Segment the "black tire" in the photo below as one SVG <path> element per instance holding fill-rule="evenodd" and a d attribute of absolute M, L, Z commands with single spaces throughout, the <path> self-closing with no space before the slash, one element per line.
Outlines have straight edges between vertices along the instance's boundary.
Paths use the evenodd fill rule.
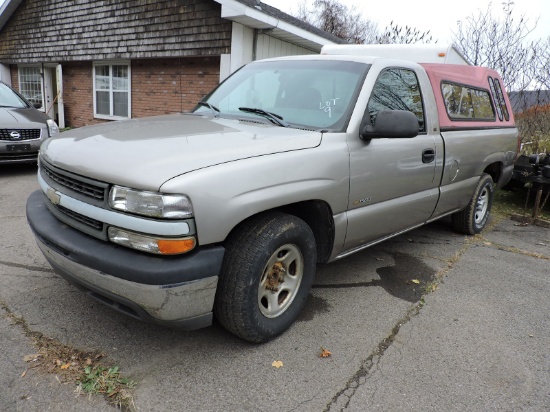
<path fill-rule="evenodd" d="M 219 322 L 230 332 L 248 341 L 258 343 L 268 341 L 288 329 L 294 321 L 305 304 L 313 281 L 316 265 L 316 247 L 314 235 L 309 226 L 302 220 L 294 216 L 278 212 L 269 212 L 252 218 L 245 222 L 232 233 L 226 243 L 226 251 L 215 299 L 214 312 Z"/>
<path fill-rule="evenodd" d="M 480 233 L 486 225 L 488 221 L 492 204 L 494 192 L 494 184 L 490 175 L 484 173 L 481 177 L 472 198 L 465 209 L 452 215 L 452 221 L 453 227 L 457 232 L 470 235 L 474 235 Z"/>

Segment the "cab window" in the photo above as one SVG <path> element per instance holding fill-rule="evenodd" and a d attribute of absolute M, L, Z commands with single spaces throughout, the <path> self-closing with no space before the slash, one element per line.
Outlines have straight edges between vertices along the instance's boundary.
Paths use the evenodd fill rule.
<path fill-rule="evenodd" d="M 397 68 L 392 68 L 382 71 L 378 77 L 373 89 L 367 108 L 373 125 L 377 113 L 382 110 L 405 110 L 410 111 L 416 115 L 419 123 L 419 132 L 425 132 L 425 124 L 423 104 L 419 83 L 415 73 L 411 69 Z"/>

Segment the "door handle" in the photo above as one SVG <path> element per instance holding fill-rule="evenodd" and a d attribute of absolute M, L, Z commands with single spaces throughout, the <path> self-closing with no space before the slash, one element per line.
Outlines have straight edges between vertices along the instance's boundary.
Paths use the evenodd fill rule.
<path fill-rule="evenodd" d="M 425 148 L 422 152 L 422 162 L 425 163 L 430 163 L 434 161 L 435 159 L 435 150 L 430 148 L 426 149 Z"/>

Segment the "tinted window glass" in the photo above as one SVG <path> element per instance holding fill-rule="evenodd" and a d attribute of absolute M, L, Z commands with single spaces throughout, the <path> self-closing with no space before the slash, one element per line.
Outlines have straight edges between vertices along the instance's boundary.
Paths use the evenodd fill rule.
<path fill-rule="evenodd" d="M 485 90 L 476 89 L 463 85 L 447 83 L 443 83 L 441 89 L 445 104 L 446 109 L 448 114 L 451 119 L 464 120 L 479 120 L 486 121 L 495 119 L 495 113 L 491 101 L 489 92 Z"/>
<path fill-rule="evenodd" d="M 499 120 L 503 120 L 503 115 L 501 106 L 498 102 L 498 98 L 495 87 L 493 78 L 489 77 L 489 83 L 491 91 L 491 93 L 493 97 L 497 113 Z"/>
<path fill-rule="evenodd" d="M 509 119 L 509 113 L 506 104 L 501 86 L 499 80 L 495 79 L 494 82 L 495 84 L 496 94 L 498 102 L 497 104 L 499 105 L 501 109 L 505 119 L 507 122 Z"/>
<path fill-rule="evenodd" d="M 420 89 L 416 75 L 412 70 L 395 68 L 387 69 L 380 73 L 372 92 L 368 105 L 368 109 L 372 124 L 373 123 L 377 113 L 382 110 L 405 110 L 413 112 L 416 115 L 419 122 L 419 131 L 424 131 L 424 117 L 423 104 Z"/>

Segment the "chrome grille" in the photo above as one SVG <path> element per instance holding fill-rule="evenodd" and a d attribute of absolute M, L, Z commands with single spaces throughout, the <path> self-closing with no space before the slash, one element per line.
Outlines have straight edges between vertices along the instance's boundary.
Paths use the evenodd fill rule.
<path fill-rule="evenodd" d="M 102 185 L 99 181 L 97 184 L 88 179 L 85 180 L 76 175 L 66 173 L 51 167 L 45 162 L 41 162 L 41 169 L 49 178 L 58 184 L 72 191 L 101 202 L 105 200 L 107 185 Z"/>
<path fill-rule="evenodd" d="M 15 141 L 21 141 L 28 140 L 39 139 L 41 135 L 41 129 L 0 129 L 0 140 Z"/>

